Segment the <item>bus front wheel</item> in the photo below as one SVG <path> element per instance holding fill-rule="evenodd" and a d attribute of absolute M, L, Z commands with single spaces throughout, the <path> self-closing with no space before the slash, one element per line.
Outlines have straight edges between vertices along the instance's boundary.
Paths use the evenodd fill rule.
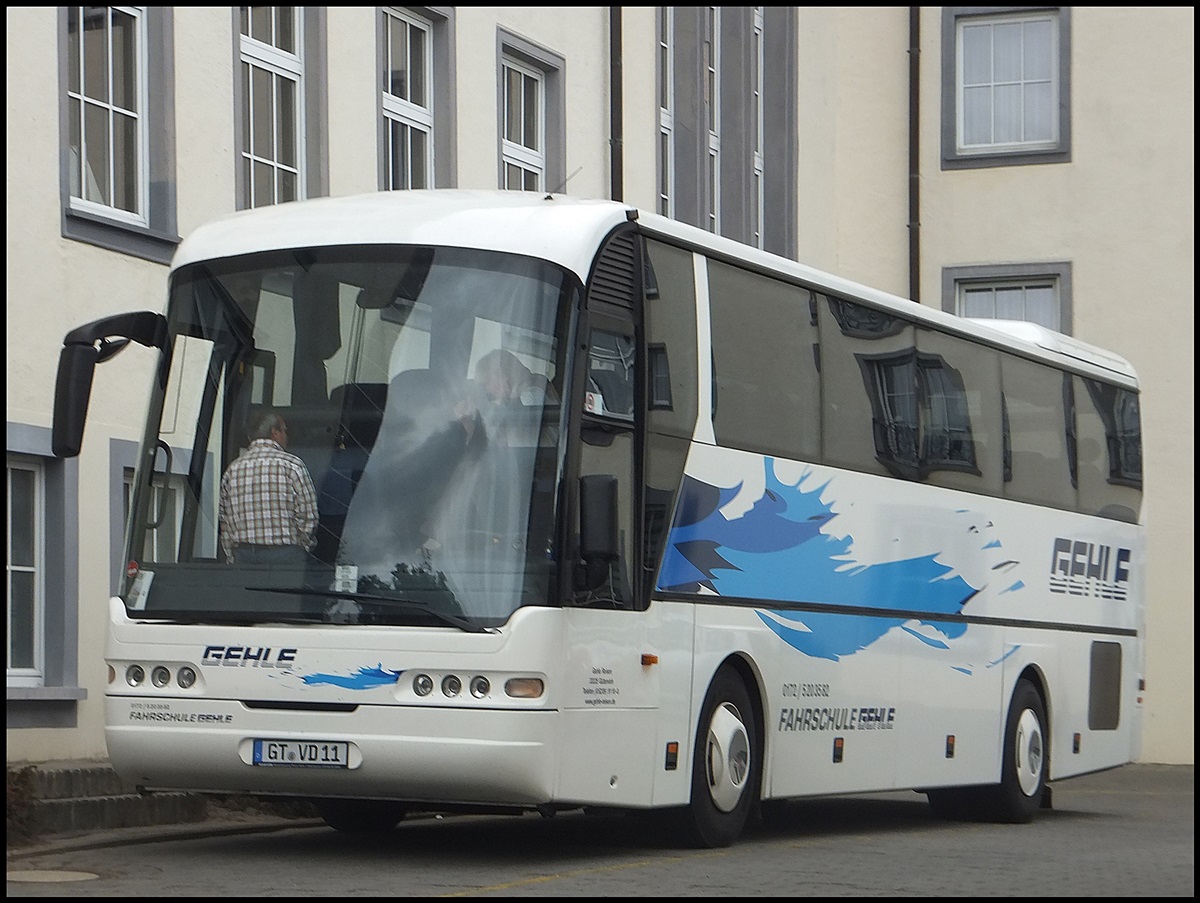
<path fill-rule="evenodd" d="M 762 757 L 753 706 L 744 682 L 733 669 L 723 668 L 718 672 L 709 689 L 703 706 L 693 749 L 691 801 L 683 813 L 685 831 L 693 844 L 702 847 L 722 847 L 732 844 L 741 833 L 756 798 Z"/>

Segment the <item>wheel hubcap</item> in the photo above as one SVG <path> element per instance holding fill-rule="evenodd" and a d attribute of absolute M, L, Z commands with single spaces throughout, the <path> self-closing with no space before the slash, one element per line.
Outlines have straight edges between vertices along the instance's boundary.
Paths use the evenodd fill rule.
<path fill-rule="evenodd" d="M 1042 730 L 1040 721 L 1032 710 L 1026 709 L 1022 713 L 1018 722 L 1015 739 L 1015 764 L 1018 783 L 1025 796 L 1031 797 L 1040 790 L 1044 753 Z"/>
<path fill-rule="evenodd" d="M 714 711 L 708 730 L 706 746 L 706 764 L 708 785 L 713 803 L 720 811 L 729 812 L 736 808 L 743 794 L 750 772 L 750 745 L 747 730 L 736 708 L 729 703 L 724 703 Z"/>

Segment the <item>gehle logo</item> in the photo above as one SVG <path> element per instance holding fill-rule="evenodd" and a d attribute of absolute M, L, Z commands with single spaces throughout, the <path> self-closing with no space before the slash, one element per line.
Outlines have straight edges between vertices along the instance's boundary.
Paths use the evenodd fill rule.
<path fill-rule="evenodd" d="M 205 647 L 201 660 L 201 666 L 274 668 L 285 669 L 292 667 L 298 653 L 297 648 L 282 648 L 238 646 L 209 645 Z"/>
<path fill-rule="evenodd" d="M 1111 546 L 1059 537 L 1055 539 L 1050 570 L 1049 587 L 1052 593 L 1084 596 L 1122 601 L 1126 599 L 1129 576 L 1130 550 Z"/>

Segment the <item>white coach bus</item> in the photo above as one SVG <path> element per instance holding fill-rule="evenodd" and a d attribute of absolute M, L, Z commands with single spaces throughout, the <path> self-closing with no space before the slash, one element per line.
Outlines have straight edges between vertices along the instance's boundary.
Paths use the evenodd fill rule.
<path fill-rule="evenodd" d="M 1139 754 L 1144 661 L 1144 549 L 1138 380 L 1120 357 L 1026 324 L 963 320 L 622 204 L 531 193 L 434 190 L 304 201 L 236 214 L 198 230 L 177 249 L 164 314 L 143 311 L 106 318 L 68 333 L 60 359 L 53 434 L 56 455 L 79 454 L 94 367 L 134 340 L 159 354 L 130 502 L 125 574 L 108 610 L 106 740 L 114 768 L 139 788 L 313 799 L 329 825 L 347 831 L 390 831 L 408 811 L 670 809 L 681 838 L 704 847 L 732 844 L 748 822 L 797 797 L 914 788 L 943 816 L 1024 822 L 1049 801 L 1049 782 L 1128 763 Z M 219 480 L 247 443 L 247 425 L 268 406 L 287 420 L 287 450 L 304 460 L 317 494 L 316 546 L 296 565 L 238 564 L 219 536 Z M 516 357 L 524 391 L 496 404 L 483 391 L 480 360 L 498 348 Z"/>

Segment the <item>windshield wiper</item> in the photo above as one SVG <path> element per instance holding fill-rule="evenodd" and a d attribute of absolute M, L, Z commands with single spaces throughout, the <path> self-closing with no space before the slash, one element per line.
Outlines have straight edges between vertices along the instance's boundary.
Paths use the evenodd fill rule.
<path fill-rule="evenodd" d="M 256 591 L 317 596 L 358 601 L 377 602 L 391 607 L 412 609 L 431 616 L 447 625 L 456 627 L 466 632 L 477 633 L 496 633 L 495 628 L 487 628 L 463 618 L 431 608 L 427 603 L 406 599 L 354 592 L 343 592 L 303 587 L 293 588 L 258 586 L 246 586 L 246 591 Z"/>

